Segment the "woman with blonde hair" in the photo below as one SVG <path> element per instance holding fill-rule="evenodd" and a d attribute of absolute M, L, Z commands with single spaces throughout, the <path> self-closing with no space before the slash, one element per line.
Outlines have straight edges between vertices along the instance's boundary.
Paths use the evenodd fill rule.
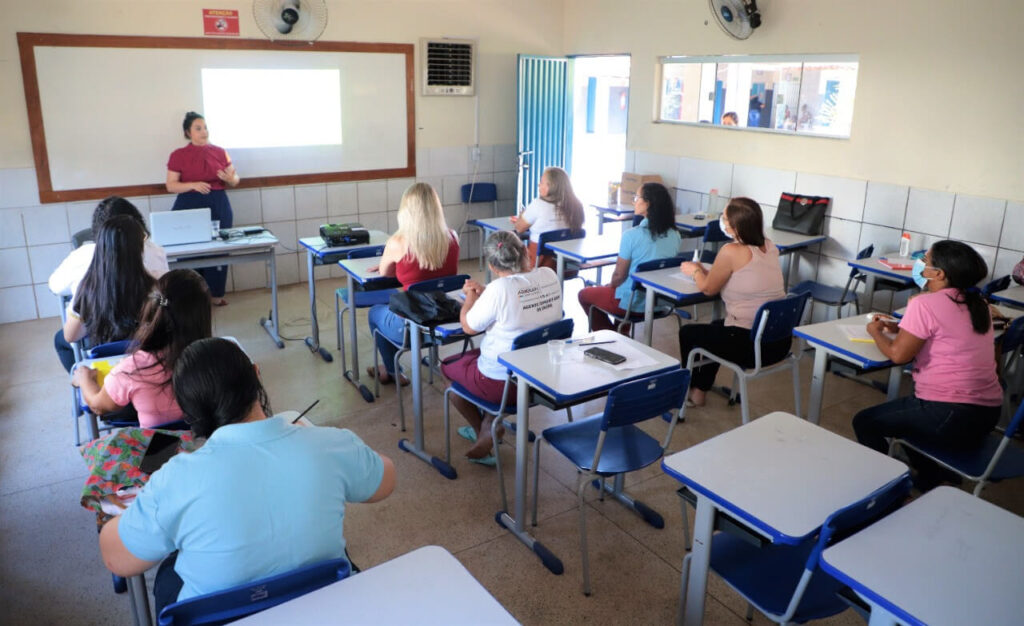
<path fill-rule="evenodd" d="M 416 183 L 407 189 L 402 197 L 398 213 L 398 230 L 387 241 L 377 270 L 382 275 L 397 278 L 403 289 L 416 282 L 457 274 L 459 254 L 459 242 L 455 231 L 447 226 L 439 198 L 435 190 L 427 183 Z M 368 314 L 369 327 L 383 361 L 383 369 L 367 368 L 368 375 L 376 377 L 385 385 L 395 380 L 394 357 L 397 350 L 391 342 L 400 343 L 403 337 L 404 321 L 384 304 L 372 306 Z M 404 385 L 409 383 L 402 375 L 400 383 Z M 382 337 L 373 332 L 378 331 Z"/>
<path fill-rule="evenodd" d="M 576 233 L 581 232 L 584 220 L 583 204 L 574 194 L 569 176 L 563 169 L 556 167 L 548 167 L 542 174 L 538 187 L 538 196 L 526 208 L 520 216 L 510 218 L 518 233 L 530 231 L 529 255 L 537 266 L 556 268 L 556 262 L 553 255 L 538 255 L 539 238 L 542 233 L 554 230 L 569 229 Z"/>

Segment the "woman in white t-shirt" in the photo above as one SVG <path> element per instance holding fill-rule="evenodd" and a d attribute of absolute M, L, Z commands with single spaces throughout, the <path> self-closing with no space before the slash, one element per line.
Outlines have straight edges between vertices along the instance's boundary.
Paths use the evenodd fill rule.
<path fill-rule="evenodd" d="M 520 334 L 560 320 L 562 316 L 561 287 L 555 273 L 548 267 L 530 268 L 527 249 L 515 234 L 508 231 L 497 231 L 490 236 L 485 245 L 484 252 L 494 279 L 485 287 L 473 280 L 467 280 L 463 289 L 465 299 L 461 311 L 460 320 L 463 330 L 471 335 L 486 332 L 478 350 L 468 351 L 455 360 L 442 363 L 442 372 L 449 380 L 457 382 L 478 398 L 500 404 L 507 370 L 496 361 L 499 355 L 512 349 L 514 339 Z M 459 434 L 476 443 L 466 454 L 471 461 L 493 465 L 491 429 L 492 416 L 483 417 L 475 406 L 457 395 L 452 395 L 452 401 L 471 426 L 459 428 Z M 515 393 L 513 386 L 508 397 L 514 402 Z"/>
<path fill-rule="evenodd" d="M 542 266 L 556 269 L 556 262 L 553 255 L 537 255 L 540 233 L 569 228 L 575 233 L 582 230 L 584 215 L 582 203 L 574 194 L 569 176 L 563 169 L 556 167 L 549 167 L 542 174 L 538 187 L 538 197 L 534 199 L 520 216 L 510 218 L 517 232 L 522 233 L 530 230 L 529 256 L 536 267 Z"/>

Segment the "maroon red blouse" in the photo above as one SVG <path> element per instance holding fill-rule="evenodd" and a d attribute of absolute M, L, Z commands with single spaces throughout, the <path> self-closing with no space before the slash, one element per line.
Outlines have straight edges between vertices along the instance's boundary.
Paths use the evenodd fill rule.
<path fill-rule="evenodd" d="M 180 182 L 208 182 L 212 190 L 225 190 L 225 184 L 217 175 L 217 171 L 226 168 L 231 162 L 225 150 L 217 146 L 210 144 L 200 146 L 191 143 L 172 152 L 167 163 L 167 170 L 180 173 Z"/>

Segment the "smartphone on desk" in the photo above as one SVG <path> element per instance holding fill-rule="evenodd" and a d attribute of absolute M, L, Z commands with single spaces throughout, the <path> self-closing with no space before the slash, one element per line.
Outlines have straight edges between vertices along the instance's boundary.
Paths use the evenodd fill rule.
<path fill-rule="evenodd" d="M 173 456 L 177 453 L 180 441 L 179 437 L 159 432 L 155 432 L 148 445 L 139 466 L 140 470 L 147 474 L 151 474 L 156 471 Z"/>
<path fill-rule="evenodd" d="M 626 358 L 616 353 L 600 348 L 595 347 L 585 350 L 584 355 L 613 365 L 618 364 L 626 361 Z"/>

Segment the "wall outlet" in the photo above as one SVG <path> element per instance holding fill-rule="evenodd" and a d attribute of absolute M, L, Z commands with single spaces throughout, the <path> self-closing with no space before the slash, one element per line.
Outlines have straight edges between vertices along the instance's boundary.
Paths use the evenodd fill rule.
<path fill-rule="evenodd" d="M 471 150 L 471 160 L 475 162 L 480 161 L 481 157 L 481 150 L 479 146 L 474 146 Z"/>

